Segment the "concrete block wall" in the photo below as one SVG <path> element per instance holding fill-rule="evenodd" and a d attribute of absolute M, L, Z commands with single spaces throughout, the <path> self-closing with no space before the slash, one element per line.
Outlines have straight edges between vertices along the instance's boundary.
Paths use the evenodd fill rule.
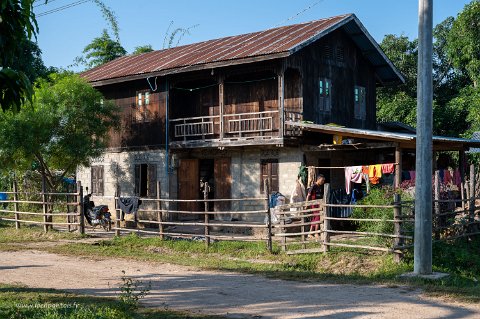
<path fill-rule="evenodd" d="M 91 196 L 96 205 L 108 205 L 112 212 L 115 205 L 114 200 L 114 195 L 118 184 L 121 196 L 130 196 L 134 195 L 135 182 L 134 177 L 134 169 L 136 164 L 147 164 L 156 165 L 157 169 L 157 178 L 160 182 L 161 195 L 163 199 L 169 197 L 169 188 L 167 187 L 168 179 L 165 169 L 165 151 L 161 150 L 153 151 L 117 152 L 107 152 L 92 161 L 91 166 L 104 166 L 104 196 Z M 87 186 L 91 192 L 91 167 L 79 167 L 76 174 L 77 180 L 81 182 L 84 189 L 85 194 Z M 176 178 L 171 178 L 171 180 L 176 180 Z"/>

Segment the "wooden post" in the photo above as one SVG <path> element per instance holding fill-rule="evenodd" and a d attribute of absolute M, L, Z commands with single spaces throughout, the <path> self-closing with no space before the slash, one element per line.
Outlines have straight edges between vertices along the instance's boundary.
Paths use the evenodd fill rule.
<path fill-rule="evenodd" d="M 461 179 L 460 189 L 461 195 L 461 200 L 462 210 L 465 210 L 466 205 L 465 202 L 466 197 L 465 194 L 465 168 L 465 150 L 460 150 L 459 153 L 459 168 Z"/>
<path fill-rule="evenodd" d="M 394 235 L 399 236 L 403 235 L 402 234 L 402 215 L 401 202 L 401 198 L 400 194 L 394 194 L 394 221 L 395 219 L 394 228 Z M 394 250 L 399 250 L 398 246 L 399 247 L 403 246 L 404 242 L 403 243 L 403 238 L 399 237 L 395 237 L 394 240 Z M 402 260 L 403 256 L 403 252 L 396 252 L 394 256 L 394 260 L 398 263 Z"/>
<path fill-rule="evenodd" d="M 323 221 L 324 229 L 322 235 L 323 233 L 323 251 L 324 253 L 329 251 L 331 247 L 327 244 L 330 243 L 330 233 L 327 232 L 331 229 L 330 224 L 330 220 L 324 217 Z M 330 187 L 329 183 L 325 183 L 327 184 L 324 184 L 324 195 L 323 200 L 324 204 L 328 204 L 329 202 L 329 197 Z M 325 217 L 329 217 L 329 208 L 325 206 L 323 208 L 323 216 Z"/>
<path fill-rule="evenodd" d="M 270 253 L 273 251 L 272 244 L 272 222 L 270 208 L 269 202 L 270 196 L 270 187 L 269 183 L 267 179 L 265 179 L 264 182 L 264 189 L 266 197 L 266 203 L 267 223 L 267 247 Z"/>
<path fill-rule="evenodd" d="M 439 213 L 440 215 L 440 201 L 439 203 L 440 197 L 440 174 L 438 170 L 435 171 L 434 186 L 434 195 L 435 199 L 434 206 L 434 214 L 435 214 L 433 219 L 434 225 L 434 235 L 436 240 L 440 239 L 440 231 L 439 227 L 441 226 L 440 223 L 441 217 L 440 219 Z"/>
<path fill-rule="evenodd" d="M 71 224 L 70 226 L 71 220 L 71 216 L 69 215 L 71 212 L 71 208 L 69 204 L 70 202 L 71 204 L 73 197 L 72 199 L 70 195 L 67 194 L 71 191 L 70 187 L 67 187 L 66 203 L 66 211 L 68 215 L 66 217 L 67 228 L 68 232 L 71 232 Z"/>
<path fill-rule="evenodd" d="M 210 244 L 210 239 L 209 234 L 210 236 L 209 227 L 209 221 L 208 206 L 209 202 L 208 201 L 208 197 L 209 187 L 208 182 L 204 182 L 204 189 L 203 193 L 204 197 L 204 208 L 205 212 L 204 216 L 205 226 L 204 232 L 205 236 L 205 240 L 206 248 L 208 248 Z"/>
<path fill-rule="evenodd" d="M 395 189 L 401 188 L 400 187 L 402 180 L 402 149 L 397 145 L 395 149 L 395 161 L 397 164 L 395 167 Z"/>
<path fill-rule="evenodd" d="M 45 177 L 46 176 L 42 175 L 42 207 L 43 215 L 44 227 L 43 227 L 45 232 L 49 231 L 48 230 L 48 228 L 47 221 L 48 223 L 47 214 L 47 209 L 48 211 L 47 205 L 46 186 L 46 182 Z"/>
<path fill-rule="evenodd" d="M 20 228 L 19 215 L 17 212 L 19 211 L 19 207 L 18 202 L 19 199 L 18 194 L 18 187 L 16 177 L 14 177 L 13 185 L 13 189 L 14 195 L 13 193 L 14 201 L 15 220 L 15 225 L 16 229 L 18 229 Z"/>
<path fill-rule="evenodd" d="M 120 197 L 120 193 L 118 185 L 117 186 L 114 198 L 115 216 L 115 236 L 120 236 L 120 230 L 121 222 L 120 224 L 121 215 L 119 210 L 117 201 L 118 201 Z"/>
<path fill-rule="evenodd" d="M 284 226 L 285 226 L 285 216 L 287 215 L 283 215 L 281 219 L 280 220 L 280 224 L 282 225 L 281 230 L 282 234 L 286 236 L 284 236 L 281 237 L 282 251 L 284 251 L 284 253 L 287 249 L 287 241 L 286 234 L 287 230 Z M 304 241 L 304 236 L 302 233 L 302 241 Z M 304 243 L 303 246 L 305 245 Z"/>
<path fill-rule="evenodd" d="M 278 75 L 278 99 L 279 121 L 279 137 L 282 138 L 284 137 L 284 129 L 285 125 L 284 116 L 284 90 L 285 92 L 284 85 L 285 87 L 284 78 L 284 69 L 283 67 L 279 70 Z"/>
<path fill-rule="evenodd" d="M 220 137 L 219 135 L 220 140 L 223 140 L 224 134 L 224 76 L 220 74 L 219 79 L 219 105 L 220 125 L 220 133 L 219 131 Z"/>
<path fill-rule="evenodd" d="M 470 166 L 470 194 L 469 213 L 469 222 L 474 222 L 475 208 L 475 192 L 476 194 L 475 187 L 475 167 L 472 163 Z"/>
<path fill-rule="evenodd" d="M 158 226 L 159 230 L 159 235 L 162 240 L 164 240 L 164 232 L 163 217 L 162 204 L 161 200 L 160 181 L 157 181 L 157 195 L 156 193 L 157 201 L 157 221 L 159 222 Z"/>
<path fill-rule="evenodd" d="M 301 224 L 302 224 L 301 229 L 302 234 L 301 236 L 302 244 L 302 248 L 305 249 L 306 249 L 306 241 L 305 230 L 306 228 L 304 224 L 305 224 L 305 219 L 304 214 L 302 211 Z"/>
<path fill-rule="evenodd" d="M 83 188 L 80 181 L 78 181 L 77 184 L 78 199 L 79 215 L 79 230 L 80 234 L 84 234 L 85 232 L 85 220 L 84 211 L 85 209 L 83 199 Z"/>

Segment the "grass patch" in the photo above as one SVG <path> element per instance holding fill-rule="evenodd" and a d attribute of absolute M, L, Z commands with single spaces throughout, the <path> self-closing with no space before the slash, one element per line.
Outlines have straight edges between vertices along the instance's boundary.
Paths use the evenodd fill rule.
<path fill-rule="evenodd" d="M 198 316 L 183 312 L 171 311 L 167 309 L 133 308 L 121 301 L 113 298 L 102 298 L 98 297 L 82 296 L 50 289 L 39 289 L 20 286 L 6 285 L 0 284 L 0 318 L 11 319 L 81 319 L 85 318 L 108 319 L 150 319 L 157 318 L 178 319 L 195 318 L 193 319 L 222 318 L 224 317 L 206 316 Z"/>
<path fill-rule="evenodd" d="M 72 240 L 86 238 L 90 236 L 86 235 L 82 235 L 76 232 L 72 233 L 64 232 L 65 231 L 50 230 L 45 233 L 41 227 L 36 226 L 32 225 L 28 225 L 22 224 L 20 229 L 15 229 L 14 223 L 8 222 L 0 221 L 0 244 L 19 243 L 31 242 L 46 241 L 55 241 L 63 239 Z"/>

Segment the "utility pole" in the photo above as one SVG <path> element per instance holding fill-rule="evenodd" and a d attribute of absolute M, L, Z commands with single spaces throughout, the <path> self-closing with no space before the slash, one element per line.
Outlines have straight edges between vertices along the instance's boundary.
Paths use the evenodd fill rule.
<path fill-rule="evenodd" d="M 416 180 L 415 203 L 415 225 L 414 248 L 414 274 L 419 275 L 428 275 L 432 273 L 432 162 L 433 146 L 432 139 L 433 113 L 432 109 L 433 101 L 432 66 L 432 53 L 433 39 L 432 35 L 433 25 L 433 0 L 419 0 L 419 30 L 418 39 L 419 43 L 418 54 L 417 102 L 417 131 L 416 154 Z"/>

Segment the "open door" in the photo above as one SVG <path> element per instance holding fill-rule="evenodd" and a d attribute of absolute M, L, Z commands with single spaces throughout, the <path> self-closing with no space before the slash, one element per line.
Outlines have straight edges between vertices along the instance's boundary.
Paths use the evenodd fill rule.
<path fill-rule="evenodd" d="M 227 199 L 231 198 L 231 183 L 232 181 L 230 169 L 231 165 L 231 158 L 218 158 L 214 160 L 214 165 L 215 187 L 214 191 L 215 195 L 215 199 Z M 230 211 L 231 207 L 231 202 L 227 201 L 228 202 L 215 202 L 215 211 Z"/>
<path fill-rule="evenodd" d="M 198 159 L 181 159 L 179 164 L 178 175 L 178 199 L 183 200 L 199 199 L 199 163 Z M 177 209 L 184 211 L 199 211 L 199 203 L 193 202 L 180 202 Z M 181 220 L 192 219 L 196 219 L 198 215 L 184 214 L 179 214 L 177 218 Z"/>

